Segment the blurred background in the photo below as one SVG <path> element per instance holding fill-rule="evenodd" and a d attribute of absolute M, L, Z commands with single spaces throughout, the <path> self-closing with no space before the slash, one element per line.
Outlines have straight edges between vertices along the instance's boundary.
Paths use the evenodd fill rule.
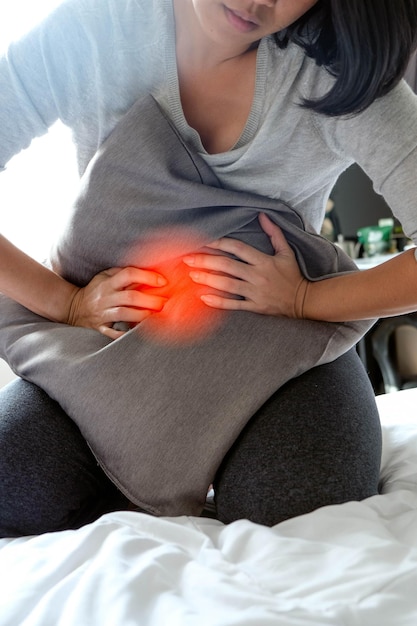
<path fill-rule="evenodd" d="M 0 229 L 3 234 L 24 250 L 39 260 L 43 260 L 48 254 L 51 242 L 62 223 L 75 192 L 77 181 L 76 165 L 69 131 L 61 124 L 56 124 L 47 135 L 34 141 L 30 149 L 21 153 L 8 164 L 6 171 L 0 174 Z M 13 0 L 13 2 L 0 2 L 0 51 L 3 53 L 9 42 L 20 37 L 62 0 Z"/>

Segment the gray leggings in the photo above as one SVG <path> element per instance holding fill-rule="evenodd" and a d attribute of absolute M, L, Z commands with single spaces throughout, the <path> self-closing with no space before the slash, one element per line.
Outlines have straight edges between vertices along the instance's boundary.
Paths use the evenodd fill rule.
<path fill-rule="evenodd" d="M 253 417 L 224 460 L 214 480 L 216 496 L 217 518 L 227 523 L 244 517 L 267 526 L 310 511 L 321 506 L 362 499 L 377 493 L 381 450 L 380 425 L 372 388 L 356 352 L 352 350 L 332 363 L 315 368 L 288 383 L 274 394 Z M 0 391 L 0 537 L 11 537 L 79 527 L 110 511 L 128 509 L 129 502 L 104 474 L 76 426 L 56 403 L 35 385 L 18 379 Z"/>

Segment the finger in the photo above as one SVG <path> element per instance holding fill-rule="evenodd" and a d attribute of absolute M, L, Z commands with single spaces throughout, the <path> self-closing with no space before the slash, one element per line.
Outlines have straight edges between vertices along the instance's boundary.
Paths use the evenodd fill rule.
<path fill-rule="evenodd" d="M 143 321 L 152 314 L 155 312 L 151 310 L 128 308 L 119 306 L 109 309 L 104 312 L 102 318 L 104 324 L 108 325 L 113 324 L 117 322 L 121 322 L 137 324 Z"/>
<path fill-rule="evenodd" d="M 153 311 L 161 311 L 167 301 L 167 298 L 146 293 L 136 289 L 126 289 L 124 290 L 115 292 L 106 300 L 108 308 L 125 307 L 135 309 L 149 309 Z"/>
<path fill-rule="evenodd" d="M 158 287 L 166 285 L 167 281 L 160 273 L 130 266 L 125 268 L 119 269 L 112 273 L 113 278 L 112 283 L 115 289 L 123 290 L 132 285 L 139 285 L 141 284 L 149 286 Z M 106 273 L 108 273 L 112 270 L 107 270 Z"/>
<path fill-rule="evenodd" d="M 212 294 L 201 295 L 201 300 L 210 307 L 225 310 L 251 310 L 250 305 L 246 300 L 232 299 L 226 298 Z"/>
<path fill-rule="evenodd" d="M 228 274 L 237 278 L 245 279 L 246 277 L 249 263 L 243 263 L 239 260 L 233 259 L 227 256 L 211 254 L 201 254 L 197 253 L 192 255 L 188 255 L 183 258 L 183 262 L 190 267 L 209 270 L 213 272 Z"/>
<path fill-rule="evenodd" d="M 282 254 L 287 253 L 292 251 L 285 237 L 281 228 L 277 225 L 265 214 L 261 213 L 258 218 L 261 226 L 264 231 L 270 238 L 272 245 L 274 249 L 277 254 Z"/>
<path fill-rule="evenodd" d="M 248 290 L 248 284 L 244 281 L 226 276 L 204 272 L 196 270 L 194 270 L 189 273 L 191 279 L 196 283 L 211 287 L 217 290 L 239 296 L 246 297 Z"/>
<path fill-rule="evenodd" d="M 110 320 L 98 326 L 97 330 L 102 334 L 112 339 L 116 339 L 122 336 L 130 329 L 144 321 L 148 317 L 152 315 L 152 311 L 133 311 L 128 309 L 124 311 L 121 309 L 107 312 Z M 115 326 L 120 323 L 129 325 L 129 329 L 122 329 Z"/>
<path fill-rule="evenodd" d="M 109 326 L 103 324 L 103 325 L 99 326 L 98 331 L 105 336 L 113 340 L 114 340 L 124 335 L 126 331 L 117 330 Z"/>
<path fill-rule="evenodd" d="M 111 277 L 112 276 L 122 271 L 123 268 L 119 267 L 113 267 L 102 271 L 101 274 L 104 275 Z"/>

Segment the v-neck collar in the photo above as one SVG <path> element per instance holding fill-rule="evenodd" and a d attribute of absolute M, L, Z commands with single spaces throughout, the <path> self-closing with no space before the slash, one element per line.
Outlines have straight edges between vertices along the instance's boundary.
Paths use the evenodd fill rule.
<path fill-rule="evenodd" d="M 257 51 L 255 87 L 251 109 L 244 128 L 236 143 L 228 151 L 212 154 L 207 152 L 197 131 L 189 125 L 185 117 L 181 102 L 176 55 L 175 15 L 172 0 L 165 0 L 166 11 L 170 18 L 167 22 L 167 31 L 165 62 L 167 79 L 169 87 L 168 92 L 168 103 L 173 122 L 185 141 L 196 148 L 198 152 L 213 158 L 227 154 L 248 144 L 255 135 L 262 117 L 264 102 L 263 96 L 265 92 L 268 60 L 268 42 L 266 38 L 260 41 Z"/>

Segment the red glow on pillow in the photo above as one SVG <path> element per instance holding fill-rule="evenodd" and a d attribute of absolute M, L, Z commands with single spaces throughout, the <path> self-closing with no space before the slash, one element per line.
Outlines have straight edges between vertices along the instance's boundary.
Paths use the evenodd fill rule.
<path fill-rule="evenodd" d="M 138 326 L 139 333 L 148 335 L 155 341 L 166 343 L 191 343 L 202 340 L 217 329 L 224 318 L 225 312 L 208 307 L 200 299 L 200 295 L 214 292 L 211 288 L 199 285 L 193 282 L 189 276 L 190 268 L 183 263 L 182 257 L 201 248 L 204 242 L 191 231 L 174 229 L 159 231 L 157 241 L 138 244 L 135 252 L 129 256 L 129 265 L 150 269 L 160 273 L 168 282 L 167 286 L 159 287 L 140 286 L 141 291 L 169 298 L 161 311 L 153 313 Z"/>

